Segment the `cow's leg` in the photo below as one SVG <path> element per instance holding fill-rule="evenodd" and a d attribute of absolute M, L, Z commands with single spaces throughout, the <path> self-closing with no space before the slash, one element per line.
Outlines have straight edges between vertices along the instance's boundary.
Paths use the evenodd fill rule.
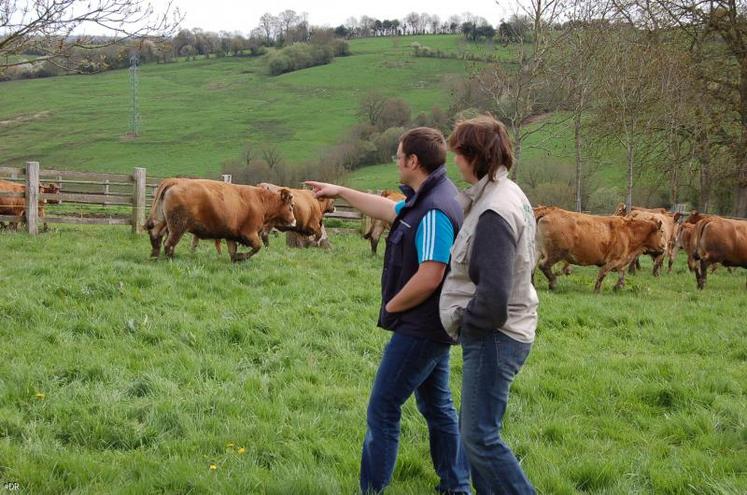
<path fill-rule="evenodd" d="M 628 268 L 628 273 L 632 275 L 636 273 L 637 268 L 641 267 L 640 266 L 639 261 L 637 256 L 629 265 Z"/>
<path fill-rule="evenodd" d="M 148 231 L 151 244 L 152 248 L 151 257 L 158 258 L 160 254 L 162 241 L 164 236 L 164 232 L 168 235 L 167 226 L 165 222 L 160 222 L 153 227 Z"/>
<path fill-rule="evenodd" d="M 625 271 L 625 267 L 623 266 L 617 269 L 617 270 L 619 277 L 617 282 L 613 288 L 616 291 L 624 287 L 625 279 L 624 281 Z"/>
<path fill-rule="evenodd" d="M 173 224 L 169 221 L 168 229 L 169 233 L 168 237 L 165 242 L 164 247 L 165 255 L 169 257 L 173 257 L 176 246 L 186 231 L 183 225 L 175 222 Z"/>
<path fill-rule="evenodd" d="M 251 248 L 251 251 L 247 253 L 235 253 L 231 260 L 234 262 L 238 262 L 247 260 L 250 258 L 260 250 L 262 246 L 261 240 L 259 235 L 257 232 L 253 232 L 244 238 L 244 244 Z"/>
<path fill-rule="evenodd" d="M 673 264 L 678 252 L 678 248 L 674 248 L 670 253 L 668 257 L 668 266 L 667 273 L 671 273 Z"/>
<path fill-rule="evenodd" d="M 219 256 L 222 254 L 221 241 L 221 239 L 215 239 L 214 242 L 216 251 Z"/>
<path fill-rule="evenodd" d="M 375 221 L 370 234 L 369 238 L 371 246 L 372 255 L 377 255 L 377 250 L 378 244 L 380 239 L 383 234 L 386 227 L 383 225 L 381 221 Z"/>
<path fill-rule="evenodd" d="M 323 224 L 320 227 L 320 234 L 316 240 L 315 245 L 323 249 L 330 249 L 331 247 L 326 230 Z"/>
<path fill-rule="evenodd" d="M 594 290 L 595 293 L 599 293 L 601 289 L 603 281 L 610 269 L 606 264 L 600 268 L 595 285 Z M 625 271 L 625 265 L 622 265 L 621 270 Z"/>
<path fill-rule="evenodd" d="M 660 275 L 663 264 L 665 254 L 663 253 L 657 256 L 651 255 L 654 263 L 652 273 L 654 277 L 658 277 Z"/>
<path fill-rule="evenodd" d="M 193 234 L 191 245 L 191 252 L 194 253 L 195 253 L 198 247 L 199 243 L 199 239 L 197 236 Z"/>
<path fill-rule="evenodd" d="M 233 262 L 237 261 L 236 257 L 237 253 L 237 244 L 236 242 L 231 240 L 227 240 L 226 242 L 228 250 L 230 260 Z"/>
<path fill-rule="evenodd" d="M 696 272 L 697 288 L 702 290 L 705 286 L 707 278 L 707 274 L 708 264 L 706 260 L 700 258 L 699 263 Z"/>
<path fill-rule="evenodd" d="M 552 272 L 552 267 L 557 261 L 550 258 L 547 258 L 544 262 L 539 265 L 541 270 L 548 280 L 548 288 L 553 291 L 556 287 L 556 275 Z"/>
<path fill-rule="evenodd" d="M 271 229 L 269 228 L 263 228 L 261 232 L 261 239 L 263 244 L 265 248 L 269 248 L 269 236 Z"/>

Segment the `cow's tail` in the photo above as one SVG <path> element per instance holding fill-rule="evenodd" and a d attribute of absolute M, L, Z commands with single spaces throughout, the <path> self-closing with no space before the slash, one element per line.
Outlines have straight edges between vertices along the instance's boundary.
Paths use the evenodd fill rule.
<path fill-rule="evenodd" d="M 692 255 L 693 259 L 697 261 L 701 260 L 703 256 L 701 254 L 701 240 L 704 233 L 706 229 L 709 225 L 711 223 L 709 219 L 703 219 L 697 223 L 692 235 L 694 238 L 692 244 L 694 247 Z"/>
<path fill-rule="evenodd" d="M 148 219 L 145 224 L 145 229 L 150 230 L 156 226 L 156 223 L 161 221 L 163 216 L 160 206 L 163 197 L 168 189 L 173 185 L 173 181 L 166 179 L 160 182 L 154 195 L 149 218 Z"/>

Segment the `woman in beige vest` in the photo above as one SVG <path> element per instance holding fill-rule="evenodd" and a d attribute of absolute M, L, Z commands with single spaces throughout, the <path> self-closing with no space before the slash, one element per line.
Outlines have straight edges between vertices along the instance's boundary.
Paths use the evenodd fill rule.
<path fill-rule="evenodd" d="M 507 175 L 513 161 L 511 141 L 503 124 L 487 115 L 458 123 L 448 141 L 449 147 L 456 155 L 456 163 L 463 177 L 471 186 L 458 196 L 465 213 L 464 223 L 451 250 L 450 272 L 445 280 L 440 300 L 440 313 L 443 326 L 452 337 L 460 337 L 463 350 L 463 369 L 461 431 L 472 473 L 472 480 L 478 494 L 534 494 L 534 489 L 508 446 L 502 441 L 500 433 L 511 383 L 528 356 L 535 335 L 538 299 L 531 281 L 531 273 L 535 263 L 534 245 L 535 223 L 531 205 L 522 191 Z"/>

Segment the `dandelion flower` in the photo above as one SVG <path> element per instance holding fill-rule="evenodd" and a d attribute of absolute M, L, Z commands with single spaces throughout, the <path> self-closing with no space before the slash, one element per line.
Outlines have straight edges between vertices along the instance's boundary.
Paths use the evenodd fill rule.
<path fill-rule="evenodd" d="M 246 452 L 246 448 L 242 447 L 238 449 L 238 453 L 241 454 L 245 454 Z"/>
<path fill-rule="evenodd" d="M 40 400 L 46 399 L 45 398 L 45 394 L 40 392 L 39 392 L 35 394 L 35 397 Z"/>
<path fill-rule="evenodd" d="M 215 464 L 210 464 L 209 469 L 212 471 L 216 471 L 217 469 L 217 465 Z"/>
<path fill-rule="evenodd" d="M 236 446 L 235 445 L 234 443 L 227 443 L 225 448 L 232 449 Z"/>

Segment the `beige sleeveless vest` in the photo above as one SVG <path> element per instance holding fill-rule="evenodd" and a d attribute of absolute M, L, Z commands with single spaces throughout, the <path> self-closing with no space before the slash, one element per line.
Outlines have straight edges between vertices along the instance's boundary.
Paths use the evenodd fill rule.
<path fill-rule="evenodd" d="M 451 251 L 450 271 L 445 280 L 440 299 L 440 317 L 446 331 L 455 339 L 459 333 L 462 313 L 477 289 L 470 279 L 468 273 L 473 238 L 479 217 L 485 210 L 493 210 L 503 218 L 512 230 L 516 244 L 516 255 L 513 270 L 513 285 L 508 304 L 508 318 L 503 327 L 496 329 L 519 342 L 533 343 L 537 324 L 538 297 L 530 279 L 535 265 L 535 237 L 536 223 L 531 205 L 521 189 L 509 179 L 505 166 L 497 171 L 495 181 L 489 181 L 487 176 L 457 196 L 464 210 L 465 218 Z"/>

